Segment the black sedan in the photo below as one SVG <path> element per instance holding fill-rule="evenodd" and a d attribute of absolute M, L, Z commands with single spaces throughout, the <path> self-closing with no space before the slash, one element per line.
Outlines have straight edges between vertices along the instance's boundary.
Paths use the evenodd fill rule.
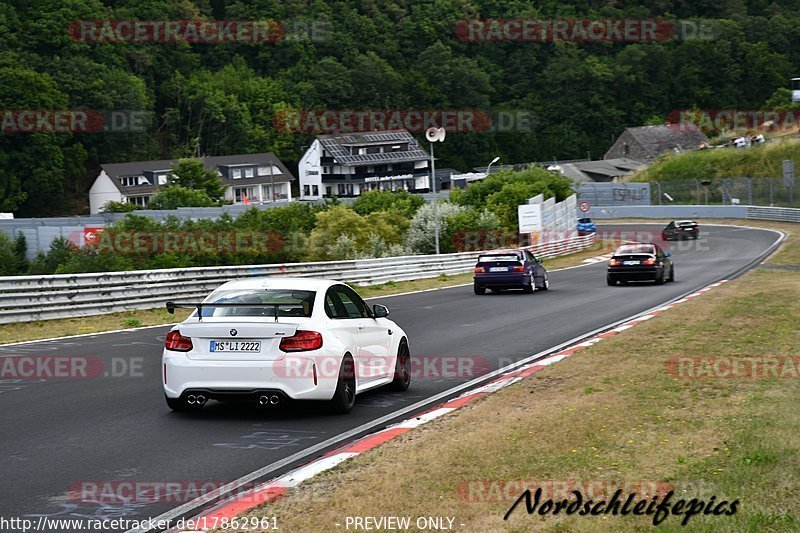
<path fill-rule="evenodd" d="M 536 258 L 530 251 L 522 249 L 487 252 L 480 255 L 474 270 L 474 294 L 479 295 L 485 294 L 487 288 L 495 291 L 518 288 L 527 293 L 531 293 L 537 290 L 545 291 L 549 289 L 549 281 L 547 271 L 542 265 L 542 261 Z"/>
<path fill-rule="evenodd" d="M 617 249 L 608 263 L 607 278 L 608 285 L 612 286 L 618 283 L 625 284 L 630 281 L 654 281 L 657 285 L 669 281 L 674 281 L 674 266 L 671 259 L 671 253 L 665 251 L 656 244 L 646 243 L 636 243 L 621 246 Z"/>
<path fill-rule="evenodd" d="M 697 239 L 699 235 L 699 226 L 695 221 L 689 220 L 682 220 L 678 221 L 671 221 L 662 231 L 662 239 L 666 241 L 670 240 L 685 239 Z"/>

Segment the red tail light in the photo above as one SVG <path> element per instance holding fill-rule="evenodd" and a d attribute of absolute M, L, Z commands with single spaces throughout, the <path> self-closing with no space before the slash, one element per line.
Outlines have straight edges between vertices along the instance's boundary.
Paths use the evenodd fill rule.
<path fill-rule="evenodd" d="M 484 267 L 476 267 L 474 270 L 475 273 L 485 273 L 486 271 Z"/>
<path fill-rule="evenodd" d="M 525 268 L 524 266 L 520 265 L 521 266 L 517 266 L 513 267 L 513 271 L 516 272 L 524 272 Z"/>
<path fill-rule="evenodd" d="M 619 260 L 615 259 L 611 259 L 608 264 L 608 266 L 618 266 L 621 264 Z"/>
<path fill-rule="evenodd" d="M 293 337 L 286 337 L 281 340 L 279 347 L 280 350 L 286 352 L 294 352 L 315 350 L 321 348 L 323 344 L 322 336 L 320 333 L 312 331 L 300 331 L 298 330 Z"/>
<path fill-rule="evenodd" d="M 652 259 L 648 259 L 642 262 L 643 265 L 646 265 L 651 266 L 656 264 L 656 260 L 651 258 Z"/>
<path fill-rule="evenodd" d="M 189 337 L 182 336 L 178 330 L 173 330 L 166 335 L 165 348 L 170 350 L 177 351 L 187 352 L 193 349 L 192 339 Z"/>

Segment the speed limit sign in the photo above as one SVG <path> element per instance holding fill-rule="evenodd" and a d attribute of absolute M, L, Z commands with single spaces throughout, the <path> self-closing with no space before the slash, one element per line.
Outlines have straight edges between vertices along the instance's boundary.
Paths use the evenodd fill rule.
<path fill-rule="evenodd" d="M 589 202 L 585 201 L 583 201 L 579 203 L 579 208 L 581 212 L 585 213 L 589 211 L 590 210 L 590 206 Z"/>

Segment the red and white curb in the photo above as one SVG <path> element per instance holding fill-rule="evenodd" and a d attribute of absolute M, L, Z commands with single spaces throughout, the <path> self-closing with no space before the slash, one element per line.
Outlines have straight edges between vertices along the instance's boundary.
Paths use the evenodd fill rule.
<path fill-rule="evenodd" d="M 195 523 L 217 524 L 265 503 L 273 502 L 285 496 L 290 489 L 324 471 L 430 421 L 452 412 L 475 400 L 496 392 L 572 355 L 579 350 L 597 343 L 654 317 L 659 313 L 703 294 L 729 281 L 721 280 L 671 303 L 655 309 L 621 324 L 609 330 L 570 346 L 543 358 L 510 371 L 479 387 L 471 390 L 434 408 L 345 445 L 283 475 L 235 497 L 224 501 L 192 518 Z M 173 530 L 177 533 L 204 532 L 209 529 Z"/>
<path fill-rule="evenodd" d="M 613 253 L 608 253 L 606 254 L 589 258 L 583 260 L 582 263 L 592 264 L 593 263 L 597 263 L 610 260 L 613 255 Z"/>

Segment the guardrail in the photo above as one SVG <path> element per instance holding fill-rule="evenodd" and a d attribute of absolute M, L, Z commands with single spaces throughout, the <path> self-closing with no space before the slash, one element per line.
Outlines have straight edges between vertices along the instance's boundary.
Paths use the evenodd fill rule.
<path fill-rule="evenodd" d="M 747 206 L 746 211 L 746 217 L 749 219 L 754 219 L 780 221 L 795 222 L 800 222 L 800 209 L 794 208 L 769 207 L 753 206 Z"/>
<path fill-rule="evenodd" d="M 122 311 L 160 307 L 167 299 L 190 298 L 202 298 L 224 282 L 248 277 L 273 276 L 323 277 L 360 285 L 368 285 L 465 273 L 473 269 L 479 251 L 448 254 L 411 256 L 342 261 L 195 268 L 37 276 L 14 276 L 0 277 L 0 323 L 9 323 L 104 314 Z M 529 247 L 537 257 L 545 258 L 580 251 L 595 243 L 595 234 L 542 243 Z"/>

